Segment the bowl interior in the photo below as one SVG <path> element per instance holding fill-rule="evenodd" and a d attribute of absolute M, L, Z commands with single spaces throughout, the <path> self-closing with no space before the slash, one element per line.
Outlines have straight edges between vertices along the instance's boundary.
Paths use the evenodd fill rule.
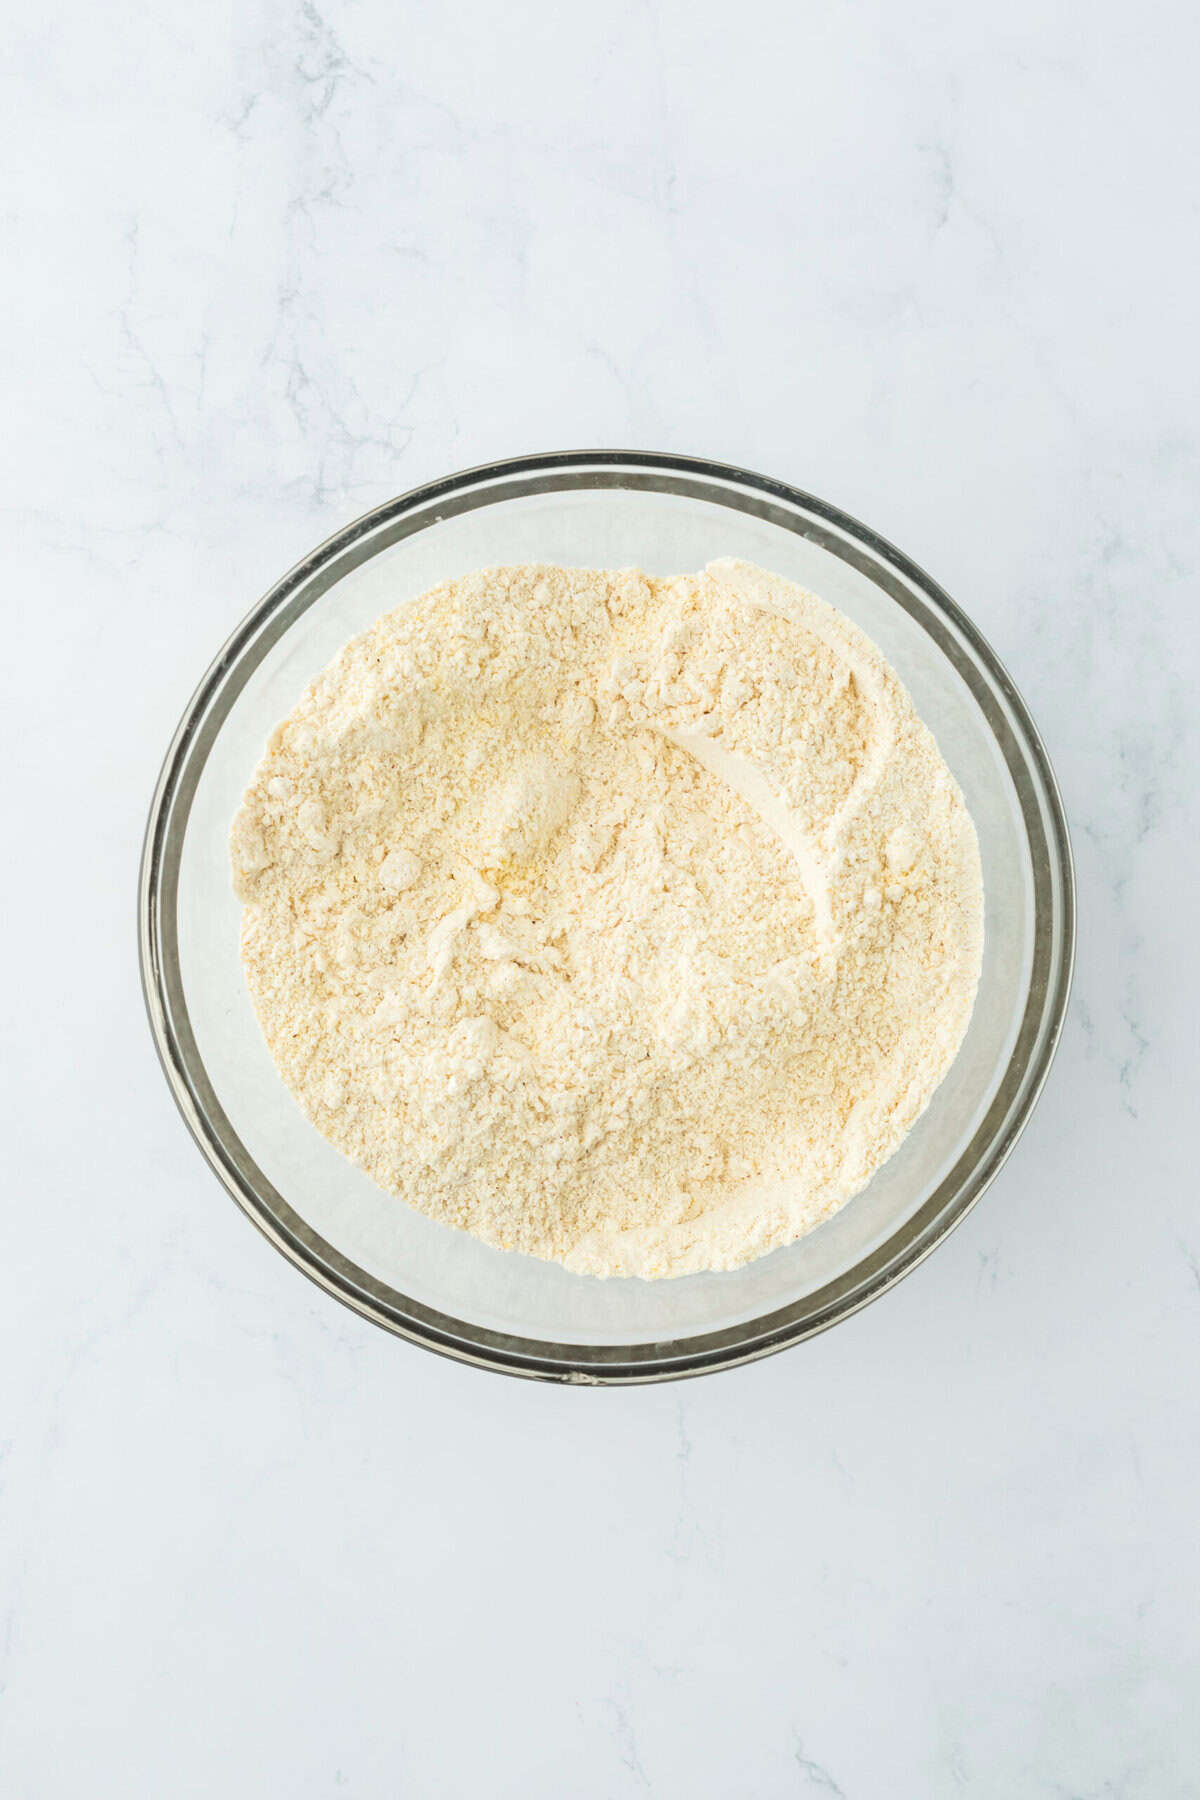
<path fill-rule="evenodd" d="M 183 748 L 161 856 L 170 867 L 160 901 L 169 1022 L 206 1137 L 214 1133 L 231 1147 L 244 1197 L 267 1218 L 298 1215 L 307 1251 L 341 1285 L 365 1285 L 445 1317 L 467 1344 L 496 1333 L 526 1345 L 613 1347 L 680 1348 L 718 1332 L 734 1343 L 762 1320 L 834 1292 L 853 1305 L 857 1272 L 885 1269 L 891 1251 L 936 1226 L 1010 1127 L 1044 1019 L 1038 1005 L 1047 977 L 1035 967 L 1040 904 L 1045 912 L 1046 851 L 1035 827 L 1046 802 L 1029 788 L 1020 713 L 1011 713 L 1002 675 L 914 575 L 848 522 L 726 481 L 600 469 L 573 482 L 484 480 L 405 512 L 377 514 L 292 573 L 217 667 Z M 967 1038 L 946 1080 L 905 1144 L 859 1196 L 807 1237 L 738 1271 L 660 1281 L 598 1280 L 485 1246 L 390 1199 L 327 1144 L 302 1114 L 274 1070 L 254 1017 L 238 959 L 239 908 L 231 891 L 227 839 L 230 822 L 269 732 L 346 639 L 440 580 L 489 564 L 540 561 L 681 573 L 728 555 L 750 559 L 796 580 L 847 613 L 877 642 L 910 692 L 964 793 L 980 837 L 986 895 L 986 944 L 978 998 Z"/>

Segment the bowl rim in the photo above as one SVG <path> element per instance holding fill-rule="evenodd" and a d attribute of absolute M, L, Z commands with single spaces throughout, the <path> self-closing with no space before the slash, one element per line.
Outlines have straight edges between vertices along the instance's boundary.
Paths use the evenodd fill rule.
<path fill-rule="evenodd" d="M 169 745 L 152 798 L 142 851 L 138 898 L 139 961 L 143 993 L 156 1051 L 178 1109 L 212 1170 L 261 1232 L 311 1280 L 372 1322 L 427 1349 L 492 1371 L 577 1385 L 626 1385 L 693 1376 L 756 1360 L 817 1334 L 878 1298 L 924 1260 L 976 1204 L 1013 1149 L 1044 1086 L 1066 1017 L 1075 953 L 1075 874 L 1065 811 L 1050 760 L 1027 708 L 1003 664 L 967 615 L 925 571 L 882 536 L 836 507 L 781 481 L 731 465 L 672 453 L 610 449 L 542 452 L 490 462 L 421 485 L 359 516 L 315 548 L 274 584 L 231 634 L 196 687 Z M 227 712 L 269 646 L 345 572 L 400 538 L 454 512 L 538 493 L 582 488 L 615 488 L 681 494 L 755 513 L 821 544 L 864 571 L 928 631 L 970 687 L 994 732 L 1021 807 L 1034 870 L 1034 953 L 1025 1013 L 1001 1084 L 969 1144 L 921 1207 L 860 1262 L 810 1295 L 737 1325 L 674 1340 L 612 1345 L 563 1344 L 517 1336 L 454 1318 L 401 1294 L 352 1262 L 310 1228 L 259 1169 L 234 1131 L 209 1081 L 188 1021 L 175 934 L 180 849 L 199 774 Z"/>

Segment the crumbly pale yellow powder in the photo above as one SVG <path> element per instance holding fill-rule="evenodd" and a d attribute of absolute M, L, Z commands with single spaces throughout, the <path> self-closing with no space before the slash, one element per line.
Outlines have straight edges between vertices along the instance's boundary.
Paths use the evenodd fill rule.
<path fill-rule="evenodd" d="M 959 791 L 910 700 L 874 645 L 842 615 L 784 579 L 728 560 L 685 578 L 540 566 L 490 569 L 435 589 L 350 642 L 274 733 L 233 826 L 232 847 L 246 977 L 273 1060 L 308 1117 L 332 1143 L 399 1199 L 488 1241 L 598 1275 L 664 1276 L 736 1266 L 799 1237 L 862 1187 L 908 1133 L 955 1057 L 970 1016 L 982 953 L 982 890 L 977 837 Z"/>

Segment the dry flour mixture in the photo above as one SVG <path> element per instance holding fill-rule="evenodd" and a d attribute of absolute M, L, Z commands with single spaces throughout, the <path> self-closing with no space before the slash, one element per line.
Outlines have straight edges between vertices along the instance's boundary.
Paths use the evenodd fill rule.
<path fill-rule="evenodd" d="M 775 575 L 729 560 L 682 578 L 541 566 L 490 569 L 435 589 L 349 643 L 274 733 L 233 826 L 232 845 L 246 976 L 273 1059 L 306 1114 L 328 1139 L 397 1198 L 488 1241 L 598 1275 L 664 1276 L 737 1266 L 803 1234 L 864 1185 L 910 1130 L 956 1055 L 970 1016 L 982 952 L 982 888 L 977 838 L 960 793 L 910 700 L 872 642 L 833 608 Z"/>

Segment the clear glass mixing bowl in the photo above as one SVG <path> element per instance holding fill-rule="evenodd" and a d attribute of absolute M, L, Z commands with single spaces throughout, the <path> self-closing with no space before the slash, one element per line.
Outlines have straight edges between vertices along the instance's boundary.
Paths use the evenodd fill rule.
<path fill-rule="evenodd" d="M 205 1156 L 244 1211 L 299 1268 L 356 1310 L 415 1342 L 491 1369 L 570 1382 L 634 1382 L 696 1374 L 766 1354 L 823 1329 L 882 1292 L 928 1253 L 978 1199 L 1015 1143 L 1047 1074 L 1067 1003 L 1074 939 L 1073 879 L 1067 829 L 1052 772 L 1032 720 L 998 660 L 958 607 L 900 552 L 840 512 L 783 484 L 732 468 L 669 455 L 582 451 L 526 457 L 455 475 L 386 504 L 341 531 L 284 577 L 238 628 L 203 679 L 171 744 L 153 803 L 143 861 L 139 914 L 143 979 L 154 1036 L 174 1097 Z M 285 1089 L 266 1052 L 242 977 L 227 848 L 228 826 L 270 730 L 345 641 L 386 611 L 440 581 L 485 565 L 539 561 L 683 573 L 724 555 L 749 559 L 796 580 L 846 612 L 877 642 L 906 685 L 962 788 L 980 836 L 986 893 L 986 950 L 972 1025 L 954 1066 L 910 1137 L 861 1194 L 810 1235 L 737 1271 L 652 1282 L 596 1279 L 493 1248 L 432 1221 L 384 1194 L 322 1139 Z"/>

